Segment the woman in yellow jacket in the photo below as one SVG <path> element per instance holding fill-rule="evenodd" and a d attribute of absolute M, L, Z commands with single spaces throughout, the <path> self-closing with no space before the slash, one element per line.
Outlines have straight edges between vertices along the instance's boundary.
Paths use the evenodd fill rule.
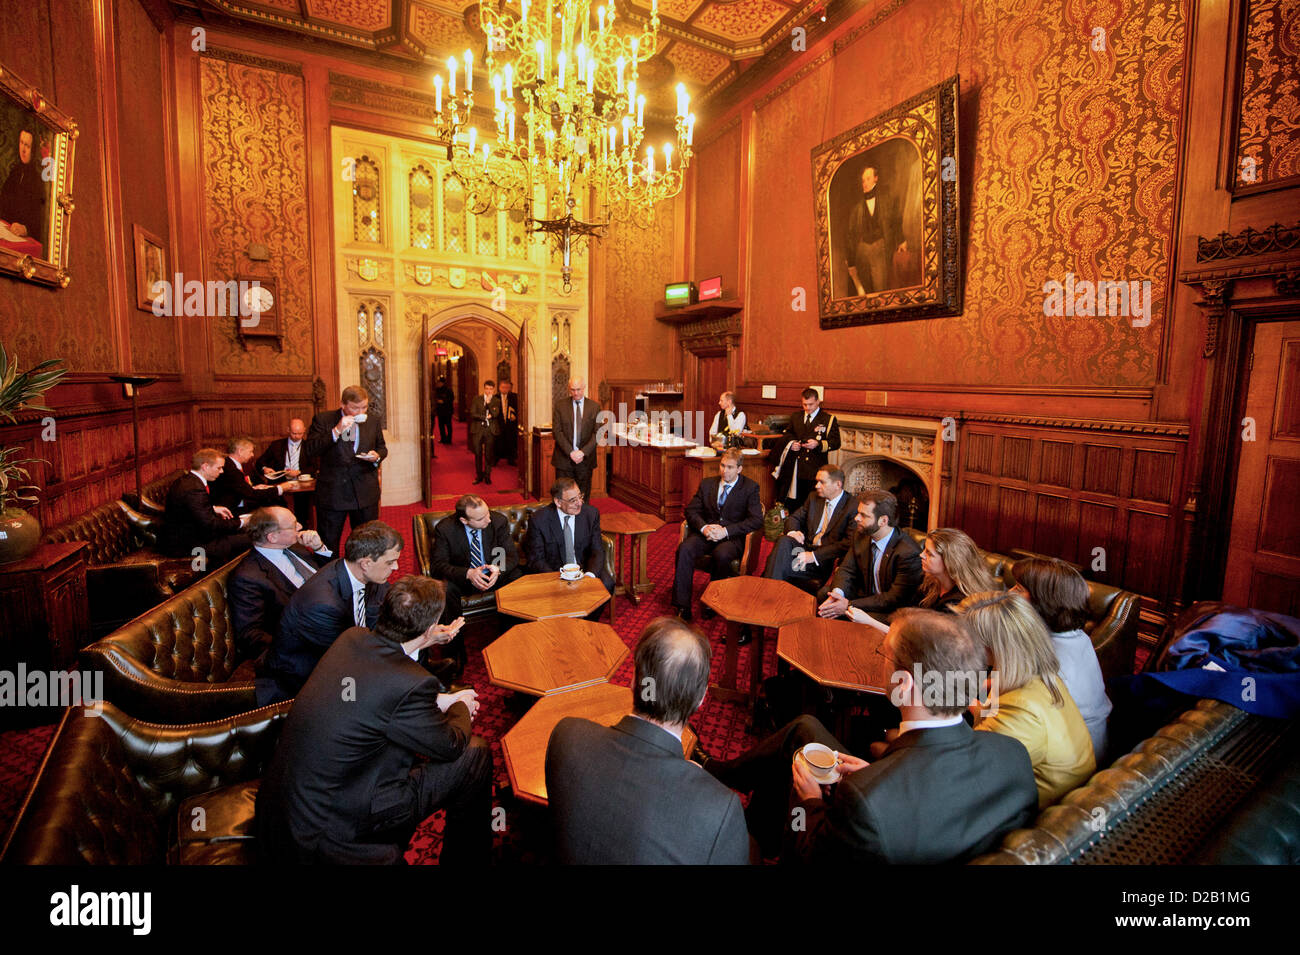
<path fill-rule="evenodd" d="M 990 656 L 996 679 L 987 705 L 979 708 L 976 729 L 1001 733 L 1019 740 L 1029 752 L 1038 791 L 1040 809 L 1052 804 L 1069 791 L 1084 784 L 1096 767 L 1090 733 L 1060 674 L 1058 659 L 1050 634 L 1030 603 L 1017 593 L 1008 591 L 971 594 L 956 607 Z"/>

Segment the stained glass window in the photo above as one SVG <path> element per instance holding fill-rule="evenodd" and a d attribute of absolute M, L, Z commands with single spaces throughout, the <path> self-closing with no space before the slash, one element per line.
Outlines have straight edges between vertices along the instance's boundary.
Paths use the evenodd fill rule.
<path fill-rule="evenodd" d="M 445 177 L 443 181 L 443 247 L 444 251 L 467 252 L 467 221 L 465 197 L 463 185 L 453 177 Z"/>
<path fill-rule="evenodd" d="M 409 199 L 410 244 L 413 248 L 428 249 L 433 248 L 434 217 L 433 212 L 433 177 L 429 169 L 422 164 L 417 164 L 408 175 Z"/>
<path fill-rule="evenodd" d="M 381 240 L 380 210 L 381 206 L 380 172 L 377 164 L 367 156 L 363 155 L 355 162 L 353 188 L 353 240 L 378 244 Z"/>
<path fill-rule="evenodd" d="M 507 231 L 508 245 L 506 253 L 510 258 L 528 259 L 528 238 L 525 228 L 525 216 L 523 210 L 512 210 L 507 213 Z"/>

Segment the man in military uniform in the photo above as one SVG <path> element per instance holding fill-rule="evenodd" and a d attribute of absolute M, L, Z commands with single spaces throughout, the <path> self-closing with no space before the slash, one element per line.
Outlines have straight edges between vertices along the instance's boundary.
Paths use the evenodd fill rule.
<path fill-rule="evenodd" d="M 802 413 L 793 414 L 784 432 L 789 441 L 782 451 L 776 474 L 777 495 L 784 498 L 786 509 L 791 512 L 797 510 L 814 488 L 818 469 L 827 463 L 828 453 L 840 448 L 840 433 L 835 416 L 820 409 L 820 397 L 816 390 L 810 387 L 802 391 Z"/>

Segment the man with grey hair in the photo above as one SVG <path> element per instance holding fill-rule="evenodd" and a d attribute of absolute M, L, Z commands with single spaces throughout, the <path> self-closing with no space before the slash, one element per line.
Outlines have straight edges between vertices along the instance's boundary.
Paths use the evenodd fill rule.
<path fill-rule="evenodd" d="M 702 705 L 708 684 L 711 651 L 708 640 L 680 619 L 662 616 L 648 624 L 636 647 L 631 714 L 612 727 L 573 717 L 562 719 L 552 732 L 547 749 L 545 771 L 559 862 L 569 864 L 748 864 L 749 843 L 739 797 L 683 756 L 683 735 L 688 719 Z"/>
<path fill-rule="evenodd" d="M 575 479 L 585 500 L 590 502 L 592 475 L 597 463 L 597 417 L 602 409 L 597 401 L 585 395 L 586 381 L 581 377 L 573 377 L 569 383 L 569 398 L 557 401 L 553 406 L 552 425 L 554 448 L 552 461 L 557 477 L 566 476 Z"/>
<path fill-rule="evenodd" d="M 230 439 L 222 472 L 212 486 L 212 497 L 214 504 L 226 507 L 237 515 L 250 512 L 256 508 L 277 505 L 286 490 L 293 490 L 297 485 L 283 484 L 275 487 L 265 483 L 252 484 L 249 474 L 255 451 L 255 445 L 251 437 L 240 435 Z"/>

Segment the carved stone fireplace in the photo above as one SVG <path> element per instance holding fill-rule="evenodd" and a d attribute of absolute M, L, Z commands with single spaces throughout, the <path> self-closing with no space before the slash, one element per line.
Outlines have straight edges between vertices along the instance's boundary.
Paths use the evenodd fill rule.
<path fill-rule="evenodd" d="M 915 514 L 914 525 L 930 529 L 940 525 L 943 460 L 948 443 L 943 440 L 945 424 L 936 419 L 840 414 L 838 418 L 841 438 L 840 451 L 830 454 L 830 461 L 845 471 L 846 490 L 855 493 L 870 487 L 882 487 L 887 490 L 904 471 L 914 476 L 924 490 L 925 499 L 917 498 L 921 505 Z M 900 523 L 905 523 L 905 513 L 900 515 Z"/>

